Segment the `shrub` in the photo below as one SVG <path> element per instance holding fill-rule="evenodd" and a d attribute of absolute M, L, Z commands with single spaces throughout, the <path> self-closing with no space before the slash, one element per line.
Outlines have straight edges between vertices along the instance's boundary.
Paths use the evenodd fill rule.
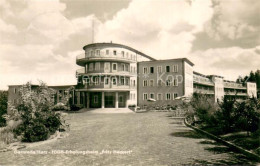
<path fill-rule="evenodd" d="M 6 125 L 6 121 L 2 116 L 7 113 L 7 104 L 8 100 L 7 95 L 8 97 L 7 91 L 0 91 L 0 127 L 2 127 Z"/>
<path fill-rule="evenodd" d="M 22 141 L 27 142 L 33 142 L 46 140 L 49 136 L 49 132 L 48 129 L 40 122 L 36 121 L 32 123 L 30 123 L 32 124 L 25 128 L 25 129 Z"/>
<path fill-rule="evenodd" d="M 12 123 L 13 128 L 12 129 L 16 137 L 21 137 L 21 141 L 32 142 L 45 140 L 49 138 L 50 134 L 52 134 L 59 129 L 62 125 L 67 126 L 64 119 L 62 119 L 59 113 L 54 112 L 50 109 L 54 107 L 54 103 L 51 97 L 54 94 L 52 89 L 49 89 L 46 85 L 42 83 L 37 89 L 31 90 L 31 85 L 29 84 L 24 85 L 20 90 L 22 103 L 18 106 L 16 108 L 12 106 L 10 108 L 10 113 L 4 117 L 9 121 L 13 120 L 13 121 L 18 123 Z"/>
<path fill-rule="evenodd" d="M 62 103 L 58 103 L 52 107 L 52 110 L 55 111 L 62 111 L 60 110 L 65 111 L 71 110 L 69 108 L 69 107 L 66 106 Z"/>
<path fill-rule="evenodd" d="M 194 116 L 197 117 L 199 122 L 204 123 L 208 125 L 213 125 L 215 124 L 215 120 L 214 115 L 216 109 L 215 108 L 214 104 L 214 100 L 211 98 L 203 94 L 195 93 L 194 93 L 191 99 L 190 104 L 192 107 L 194 112 Z"/>

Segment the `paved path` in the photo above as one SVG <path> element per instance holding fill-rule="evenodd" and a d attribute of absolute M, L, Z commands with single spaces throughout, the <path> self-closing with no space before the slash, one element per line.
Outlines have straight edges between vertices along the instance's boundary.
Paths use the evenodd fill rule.
<path fill-rule="evenodd" d="M 248 161 L 228 151 L 226 147 L 221 146 L 217 146 L 209 140 L 202 138 L 184 125 L 178 119 L 172 119 L 168 117 L 169 113 L 150 113 L 128 114 L 96 114 L 87 112 L 79 113 L 69 114 L 68 121 L 71 125 L 70 133 L 68 137 L 52 142 L 50 142 L 31 148 L 20 149 L 23 151 L 36 150 L 46 151 L 50 154 L 14 154 L 12 151 L 0 153 L 0 165 L 89 165 L 166 165 L 197 164 L 228 164 L 247 163 Z M 80 154 L 51 154 L 52 150 L 91 151 L 96 151 L 101 152 L 106 149 L 107 154 L 88 154 L 84 155 Z M 129 154 L 114 154 L 113 150 L 124 152 Z"/>

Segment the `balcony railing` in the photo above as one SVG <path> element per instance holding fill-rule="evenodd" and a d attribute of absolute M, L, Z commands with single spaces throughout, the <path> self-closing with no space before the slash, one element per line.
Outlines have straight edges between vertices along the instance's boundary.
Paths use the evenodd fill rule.
<path fill-rule="evenodd" d="M 241 84 L 237 83 L 234 83 L 224 82 L 224 88 L 239 88 L 246 89 L 246 87 Z"/>
<path fill-rule="evenodd" d="M 107 55 L 103 52 L 99 52 L 101 53 L 98 55 L 88 55 L 84 53 L 77 56 L 76 58 L 77 62 L 79 60 L 88 59 L 86 58 L 92 59 L 93 57 L 93 59 L 97 58 L 102 59 L 112 59 L 116 58 L 118 60 L 136 61 L 137 61 L 137 55 L 131 55 L 133 56 L 129 55 L 127 56 L 126 54 L 118 53 L 115 55 L 111 54 Z"/>
<path fill-rule="evenodd" d="M 198 89 L 194 89 L 194 93 L 195 92 L 203 94 L 214 94 L 214 90 L 210 90 Z"/>

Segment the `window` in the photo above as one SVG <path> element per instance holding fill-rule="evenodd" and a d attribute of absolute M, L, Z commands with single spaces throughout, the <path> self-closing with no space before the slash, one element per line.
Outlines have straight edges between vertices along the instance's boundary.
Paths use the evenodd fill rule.
<path fill-rule="evenodd" d="M 113 70 L 117 70 L 117 64 L 115 63 L 113 63 Z"/>
<path fill-rule="evenodd" d="M 148 72 L 148 71 L 147 67 L 144 67 L 143 70 L 143 74 L 147 74 Z"/>
<path fill-rule="evenodd" d="M 171 100 L 171 95 L 172 94 L 168 93 L 166 95 L 166 100 Z"/>
<path fill-rule="evenodd" d="M 170 72 L 170 66 L 166 66 L 166 72 Z"/>
<path fill-rule="evenodd" d="M 126 69 L 127 73 L 129 70 L 129 66 L 130 65 L 126 64 Z"/>
<path fill-rule="evenodd" d="M 171 80 L 167 80 L 166 82 L 166 86 L 170 86 L 171 84 Z"/>
<path fill-rule="evenodd" d="M 100 70 L 100 62 L 96 62 L 95 65 L 95 70 Z"/>
<path fill-rule="evenodd" d="M 122 64 L 122 71 L 125 71 L 125 64 Z"/>
<path fill-rule="evenodd" d="M 134 79 L 133 81 L 133 85 L 134 87 L 136 83 Z"/>
<path fill-rule="evenodd" d="M 109 78 L 106 77 L 105 80 L 105 85 L 108 85 L 109 83 Z"/>
<path fill-rule="evenodd" d="M 174 94 L 174 99 L 178 97 L 178 93 L 174 93 L 173 96 Z"/>
<path fill-rule="evenodd" d="M 119 97 L 119 101 L 120 103 L 123 102 L 123 96 L 121 94 Z"/>
<path fill-rule="evenodd" d="M 125 81 L 126 85 L 129 85 L 129 78 L 126 78 Z"/>
<path fill-rule="evenodd" d="M 100 55 L 100 50 L 96 50 L 96 55 L 100 56 L 98 55 Z"/>
<path fill-rule="evenodd" d="M 122 57 L 124 57 L 124 51 L 120 52 L 122 53 Z"/>
<path fill-rule="evenodd" d="M 85 68 L 85 73 L 87 73 L 88 69 L 88 65 L 86 63 Z"/>
<path fill-rule="evenodd" d="M 110 72 L 110 63 L 109 62 L 105 62 L 104 68 L 105 72 Z"/>
<path fill-rule="evenodd" d="M 90 63 L 89 66 L 89 71 L 93 71 L 93 63 Z"/>
<path fill-rule="evenodd" d="M 100 78 L 99 77 L 95 77 L 95 85 L 98 85 L 99 84 L 99 80 Z"/>
<path fill-rule="evenodd" d="M 117 85 L 117 79 L 115 78 L 112 79 L 113 85 Z"/>
<path fill-rule="evenodd" d="M 98 96 L 96 94 L 94 97 L 94 103 L 97 104 L 98 102 Z"/>
<path fill-rule="evenodd" d="M 106 50 L 106 55 L 109 55 L 109 50 Z"/>
<path fill-rule="evenodd" d="M 162 95 L 163 94 L 159 93 L 157 95 L 157 100 L 162 100 Z"/>
<path fill-rule="evenodd" d="M 154 67 L 150 67 L 150 73 L 154 73 Z"/>
<path fill-rule="evenodd" d="M 147 87 L 148 85 L 148 81 L 147 80 L 143 80 L 143 87 Z"/>
<path fill-rule="evenodd" d="M 143 100 L 147 100 L 148 98 L 148 94 L 147 93 L 143 93 Z"/>
<path fill-rule="evenodd" d="M 154 93 L 150 93 L 150 98 L 153 99 L 154 99 Z"/>
<path fill-rule="evenodd" d="M 173 80 L 173 86 L 178 86 L 178 79 L 177 78 Z"/>
<path fill-rule="evenodd" d="M 115 50 L 113 51 L 113 55 L 117 56 L 115 55 L 117 55 L 117 51 Z"/>
<path fill-rule="evenodd" d="M 123 78 L 122 77 L 120 82 L 122 86 L 123 85 L 125 84 L 125 79 Z"/>
<path fill-rule="evenodd" d="M 162 73 L 162 66 L 158 66 L 157 69 L 157 73 Z"/>
<path fill-rule="evenodd" d="M 178 72 L 178 65 L 173 65 L 173 72 Z"/>
<path fill-rule="evenodd" d="M 158 86 L 162 86 L 162 80 L 161 79 L 157 81 Z"/>
<path fill-rule="evenodd" d="M 154 86 L 154 80 L 150 80 L 150 86 Z"/>
<path fill-rule="evenodd" d="M 17 93 L 17 89 L 15 87 L 14 89 L 14 93 L 16 94 Z"/>

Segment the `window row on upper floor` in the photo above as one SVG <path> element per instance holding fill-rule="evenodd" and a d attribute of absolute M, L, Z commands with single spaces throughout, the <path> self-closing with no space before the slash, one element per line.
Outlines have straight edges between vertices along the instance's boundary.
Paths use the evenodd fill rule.
<path fill-rule="evenodd" d="M 161 73 L 166 72 L 166 73 L 173 72 L 177 72 L 179 71 L 178 66 L 179 65 L 171 65 L 173 66 L 168 65 L 166 66 L 165 66 L 164 71 L 162 66 L 157 66 L 157 73 Z M 155 73 L 155 67 L 151 66 L 153 67 L 143 67 L 143 74 L 151 74 Z"/>
<path fill-rule="evenodd" d="M 165 93 L 163 96 L 163 93 L 157 93 L 157 98 L 155 98 L 155 93 L 154 93 L 150 92 L 152 93 L 147 94 L 149 93 L 143 93 L 143 100 L 153 99 L 160 100 L 160 101 L 163 100 L 173 100 L 178 97 L 178 93 Z M 166 97 L 163 97 L 164 96 Z"/>
<path fill-rule="evenodd" d="M 157 79 L 157 86 L 165 86 L 163 85 L 168 86 L 178 86 L 179 84 L 177 77 L 176 79 L 163 81 L 164 80 L 159 79 L 158 81 Z M 151 80 L 143 80 L 143 87 L 148 87 L 148 86 L 152 87 L 155 86 L 155 82 L 154 79 L 149 79 Z"/>
<path fill-rule="evenodd" d="M 126 63 L 109 62 L 99 63 L 101 62 L 95 62 L 87 64 L 86 64 L 85 68 L 86 74 L 89 70 L 89 72 L 97 71 L 97 72 L 101 71 L 108 72 L 119 72 L 117 71 L 123 72 L 127 72 L 136 73 L 136 67 Z"/>
<path fill-rule="evenodd" d="M 132 60 L 137 60 L 137 54 L 132 53 L 125 51 L 121 51 L 114 49 L 113 50 L 109 49 L 104 50 L 98 49 L 95 49 L 91 50 L 86 50 L 85 52 L 85 56 L 88 57 L 92 57 L 107 56 L 111 56 L 124 58 Z"/>

